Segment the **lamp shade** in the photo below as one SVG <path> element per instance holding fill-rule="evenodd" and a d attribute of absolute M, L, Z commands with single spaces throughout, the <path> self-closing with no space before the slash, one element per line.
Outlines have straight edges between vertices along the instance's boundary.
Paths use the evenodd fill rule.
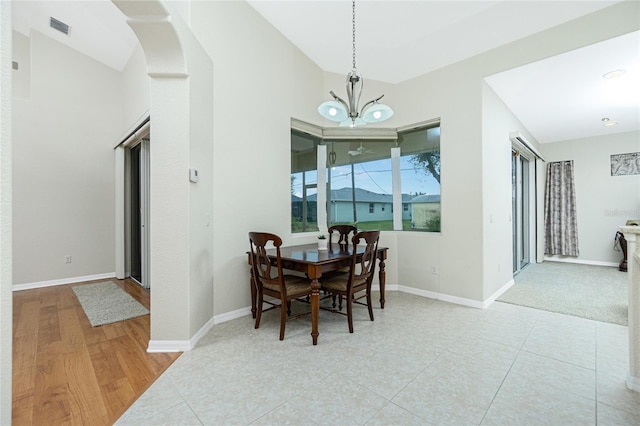
<path fill-rule="evenodd" d="M 333 100 L 331 101 L 327 101 L 323 103 L 318 107 L 318 111 L 320 115 L 329 120 L 338 122 L 342 122 L 348 119 L 348 113 L 344 106 L 338 101 Z"/>
<path fill-rule="evenodd" d="M 382 104 L 376 102 L 369 107 L 364 111 L 361 116 L 363 120 L 367 123 L 375 123 L 384 121 L 393 116 L 394 112 L 388 105 Z"/>

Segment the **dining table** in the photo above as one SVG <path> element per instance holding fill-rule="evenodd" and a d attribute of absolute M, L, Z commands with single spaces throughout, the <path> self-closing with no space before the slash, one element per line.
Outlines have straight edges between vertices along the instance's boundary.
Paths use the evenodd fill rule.
<path fill-rule="evenodd" d="M 283 269 L 305 273 L 308 278 L 312 291 L 310 298 L 312 330 L 311 334 L 313 345 L 317 345 L 319 333 L 318 328 L 318 322 L 320 306 L 320 281 L 323 274 L 341 269 L 350 266 L 353 253 L 353 246 L 346 247 L 333 243 L 325 250 L 318 249 L 318 244 L 309 244 L 280 247 L 281 260 Z M 386 281 L 385 262 L 387 258 L 388 247 L 378 247 L 376 256 L 379 262 L 378 272 L 380 291 L 380 306 L 384 310 L 385 300 L 385 285 Z M 252 274 L 250 279 L 251 295 L 251 311 L 254 319 L 257 315 L 257 288 Z M 275 248 L 266 251 L 274 265 L 277 261 L 277 253 Z M 365 246 L 356 246 L 357 254 L 363 254 Z M 248 263 L 251 264 L 251 255 L 249 251 L 248 256 Z"/>

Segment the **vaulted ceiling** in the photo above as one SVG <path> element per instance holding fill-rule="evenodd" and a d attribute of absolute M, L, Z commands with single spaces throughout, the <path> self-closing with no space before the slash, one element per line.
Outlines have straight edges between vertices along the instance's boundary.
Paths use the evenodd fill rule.
<path fill-rule="evenodd" d="M 359 0 L 356 5 L 357 65 L 364 78 L 394 83 L 401 82 L 610 6 L 620 1 L 515 1 L 511 0 L 491 1 L 383 1 Z M 640 129 L 640 34 L 636 32 L 486 78 L 489 84 L 539 142 L 551 142 Z M 120 71 L 125 65 L 138 42 L 119 11 L 109 0 L 61 1 L 37 1 L 13 0 L 13 28 L 27 36 L 33 28 Z M 321 68 L 326 71 L 345 74 L 351 69 L 352 51 L 352 5 L 350 1 L 319 1 L 313 0 L 283 1 L 249 0 L 250 5 Z M 69 35 L 60 34 L 48 26 L 51 15 L 71 26 Z M 622 68 L 627 72 L 618 78 L 603 79 L 604 73 Z M 604 117 L 617 122 L 617 126 L 603 127 Z"/>

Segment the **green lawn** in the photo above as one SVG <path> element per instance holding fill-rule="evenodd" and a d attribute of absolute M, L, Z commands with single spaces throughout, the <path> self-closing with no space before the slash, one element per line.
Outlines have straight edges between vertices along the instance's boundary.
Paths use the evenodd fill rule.
<path fill-rule="evenodd" d="M 377 230 L 386 231 L 393 230 L 393 220 L 386 220 L 384 221 L 378 221 L 358 222 L 357 226 L 359 230 Z M 403 230 L 406 231 L 431 232 L 439 232 L 439 221 L 434 227 L 434 229 L 412 229 L 410 220 L 403 220 Z M 304 232 L 302 229 L 302 223 L 293 221 L 292 226 L 292 233 Z M 305 231 L 309 232 L 318 230 L 316 223 L 307 223 L 307 228 Z M 353 225 L 353 223 L 340 223 L 345 224 Z"/>

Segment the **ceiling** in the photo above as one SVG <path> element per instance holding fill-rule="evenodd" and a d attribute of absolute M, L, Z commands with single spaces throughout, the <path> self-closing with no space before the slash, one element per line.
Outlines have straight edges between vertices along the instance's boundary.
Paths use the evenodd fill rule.
<path fill-rule="evenodd" d="M 356 6 L 357 66 L 364 78 L 393 83 L 401 82 L 615 4 L 620 1 L 512 1 L 441 1 L 359 0 Z M 537 140 L 543 143 L 640 129 L 640 34 L 634 33 L 505 72 L 486 78 L 489 84 Z M 119 10 L 108 0 L 62 1 L 35 1 L 13 0 L 13 28 L 27 36 L 32 27 L 118 70 L 123 70 L 138 42 Z M 351 69 L 352 49 L 351 2 L 320 0 L 272 1 L 250 0 L 249 4 L 322 69 L 345 75 Z M 49 15 L 71 26 L 69 37 L 49 28 Z M 608 80 L 601 77 L 607 72 L 621 68 L 627 71 L 623 76 Z M 603 127 L 603 116 L 620 124 L 612 127 Z"/>

